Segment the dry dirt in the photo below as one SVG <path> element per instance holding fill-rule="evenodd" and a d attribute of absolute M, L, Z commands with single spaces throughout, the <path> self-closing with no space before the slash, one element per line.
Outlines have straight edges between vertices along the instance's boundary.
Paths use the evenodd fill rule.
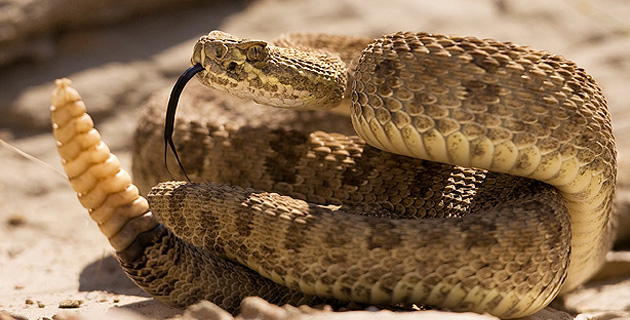
<path fill-rule="evenodd" d="M 244 37 L 270 39 L 284 32 L 300 31 L 323 32 L 374 36 L 398 30 L 410 30 L 491 38 L 523 44 L 561 54 L 582 66 L 599 81 L 608 99 L 620 152 L 619 203 L 621 213 L 630 213 L 630 140 L 624 140 L 630 133 L 630 48 L 630 4 L 625 0 L 540 0 L 520 1 L 481 0 L 477 1 L 349 0 L 259 0 L 206 3 L 188 1 L 167 10 L 137 10 L 126 16 L 91 24 L 89 20 L 81 19 L 45 24 L 46 28 L 33 31 L 42 42 L 29 42 L 26 52 L 33 52 L 0 67 L 0 138 L 52 166 L 48 167 L 22 157 L 6 147 L 0 148 L 0 311 L 30 319 L 62 318 L 78 314 L 97 317 L 113 310 L 124 310 L 150 318 L 165 319 L 181 315 L 182 311 L 169 308 L 150 298 L 130 282 L 118 267 L 107 242 L 79 204 L 67 181 L 55 171 L 61 168 L 49 127 L 48 108 L 54 78 L 70 77 L 93 115 L 104 139 L 121 159 L 125 167 L 130 168 L 130 141 L 140 103 L 152 93 L 172 86 L 176 78 L 187 66 L 192 47 L 197 37 L 216 28 Z M 626 317 L 630 306 L 630 253 L 627 246 L 620 244 L 598 280 L 554 303 L 555 307 L 585 319 L 606 310 L 618 311 L 599 318 Z M 53 12 L 39 16 L 10 15 L 8 3 L 33 7 L 35 1 L 0 1 L 0 35 L 5 36 L 11 24 L 19 26 L 29 19 L 48 19 L 59 21 Z M 1 50 L 22 50 L 3 42 Z M 628 238 L 628 227 L 622 229 L 621 242 Z M 119 1 L 110 1 L 109 6 L 119 5 Z M 121 318 L 110 313 L 106 318 Z"/>

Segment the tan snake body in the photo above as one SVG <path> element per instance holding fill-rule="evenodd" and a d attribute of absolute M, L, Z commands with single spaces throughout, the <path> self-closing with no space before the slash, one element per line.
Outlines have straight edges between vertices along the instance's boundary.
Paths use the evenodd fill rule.
<path fill-rule="evenodd" d="M 369 45 L 357 61 L 348 53 L 345 64 L 354 66 L 351 117 L 355 128 L 367 143 L 387 152 L 368 147 L 359 138 L 309 131 L 311 125 L 337 126 L 334 119 L 316 112 L 306 113 L 306 132 L 289 130 L 281 124 L 270 126 L 251 104 L 232 106 L 237 114 L 253 113 L 253 125 L 234 120 L 222 121 L 221 109 L 180 111 L 175 139 L 192 179 L 216 181 L 202 184 L 162 183 L 151 190 L 149 208 L 93 131 L 79 99 L 61 80 L 53 103 L 53 120 L 62 158 L 74 188 L 120 256 L 122 266 L 145 291 L 170 304 L 184 307 L 204 297 L 233 312 L 243 297 L 257 294 L 275 303 L 314 303 L 334 299 L 372 304 L 419 303 L 448 309 L 487 312 L 506 318 L 530 314 L 546 306 L 560 291 L 575 288 L 598 269 L 611 245 L 615 219 L 612 209 L 616 171 L 614 138 L 604 98 L 594 80 L 573 63 L 552 54 L 497 41 L 414 33 L 398 33 L 381 37 Z M 338 105 L 346 91 L 344 61 L 321 51 L 297 51 L 326 41 L 320 36 L 297 36 L 278 41 L 282 48 L 213 31 L 197 43 L 192 60 L 206 68 L 198 77 L 204 83 L 239 96 L 284 107 L 313 108 L 313 103 L 329 108 Z M 165 177 L 159 161 L 161 116 L 149 108 L 139 129 L 134 170 L 143 189 Z M 420 160 L 416 158 L 498 171 L 508 175 Z M 279 110 L 277 119 L 292 118 Z M 269 60 L 280 66 L 275 72 L 269 65 Z M 362 40 L 342 40 L 359 46 Z"/>

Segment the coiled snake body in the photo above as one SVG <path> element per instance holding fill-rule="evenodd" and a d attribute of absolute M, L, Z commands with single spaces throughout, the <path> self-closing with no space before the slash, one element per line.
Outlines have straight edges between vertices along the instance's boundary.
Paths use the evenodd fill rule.
<path fill-rule="evenodd" d="M 265 104 L 295 109 L 332 108 L 344 103 L 344 92 L 350 95 L 352 125 L 367 144 L 357 137 L 319 132 L 299 132 L 263 122 L 277 120 L 252 109 L 252 105 L 233 106 L 239 114 L 251 113 L 253 125 L 219 120 L 222 111 L 193 110 L 179 119 L 175 138 L 184 166 L 194 181 L 210 179 L 215 183 L 166 182 L 154 187 L 149 195 L 150 209 L 118 168 L 104 169 L 113 157 L 99 139 L 76 138 L 93 132 L 91 125 L 78 125 L 86 119 L 79 98 L 60 80 L 53 102 L 53 119 L 64 164 L 88 162 L 68 174 L 80 197 L 118 253 L 123 268 L 145 290 L 171 305 L 184 306 L 206 298 L 233 312 L 243 297 L 256 294 L 276 303 L 314 303 L 333 299 L 371 304 L 421 304 L 514 317 L 530 314 L 546 306 L 557 294 L 580 285 L 598 269 L 611 246 L 615 221 L 612 205 L 616 175 L 615 145 L 605 100 L 596 82 L 575 64 L 559 56 L 509 43 L 420 33 L 396 33 L 371 41 L 353 38 L 299 35 L 283 38 L 274 45 L 214 31 L 198 40 L 191 62 L 204 68 L 196 77 L 210 87 Z M 144 187 L 163 178 L 159 153 L 161 117 L 150 109 L 138 133 L 134 163 L 135 177 Z M 335 117 L 306 112 L 307 125 L 335 125 Z M 103 156 L 80 156 L 98 148 Z M 352 90 L 346 89 L 347 77 L 353 80 Z M 359 59 L 354 52 L 366 45 Z M 280 110 L 276 119 L 287 118 Z M 78 110 L 61 112 L 69 106 Z"/>

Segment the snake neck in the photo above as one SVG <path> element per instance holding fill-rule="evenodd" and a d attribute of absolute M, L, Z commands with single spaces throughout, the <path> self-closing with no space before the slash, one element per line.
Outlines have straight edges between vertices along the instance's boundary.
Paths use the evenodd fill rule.
<path fill-rule="evenodd" d="M 213 31 L 201 37 L 195 46 L 191 60 L 191 64 L 201 64 L 204 70 L 197 74 L 198 80 L 205 85 L 244 99 L 252 100 L 258 103 L 283 108 L 306 109 L 330 109 L 340 105 L 347 87 L 347 71 L 344 62 L 337 56 L 322 51 L 281 47 L 268 44 L 264 41 L 243 39 L 218 31 Z"/>

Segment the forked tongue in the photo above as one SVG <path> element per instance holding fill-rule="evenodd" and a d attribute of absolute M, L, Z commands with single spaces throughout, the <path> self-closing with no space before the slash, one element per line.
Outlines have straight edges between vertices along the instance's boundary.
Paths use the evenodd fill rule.
<path fill-rule="evenodd" d="M 173 153 L 180 168 L 188 181 L 190 182 L 190 178 L 189 178 L 177 152 L 176 148 L 173 141 L 173 136 L 175 116 L 177 105 L 182 92 L 185 86 L 194 75 L 204 70 L 201 64 L 195 64 L 189 68 L 179 77 L 172 90 L 168 101 L 164 129 L 164 165 L 171 178 L 173 177 L 168 168 L 167 159 L 167 144 Z"/>

